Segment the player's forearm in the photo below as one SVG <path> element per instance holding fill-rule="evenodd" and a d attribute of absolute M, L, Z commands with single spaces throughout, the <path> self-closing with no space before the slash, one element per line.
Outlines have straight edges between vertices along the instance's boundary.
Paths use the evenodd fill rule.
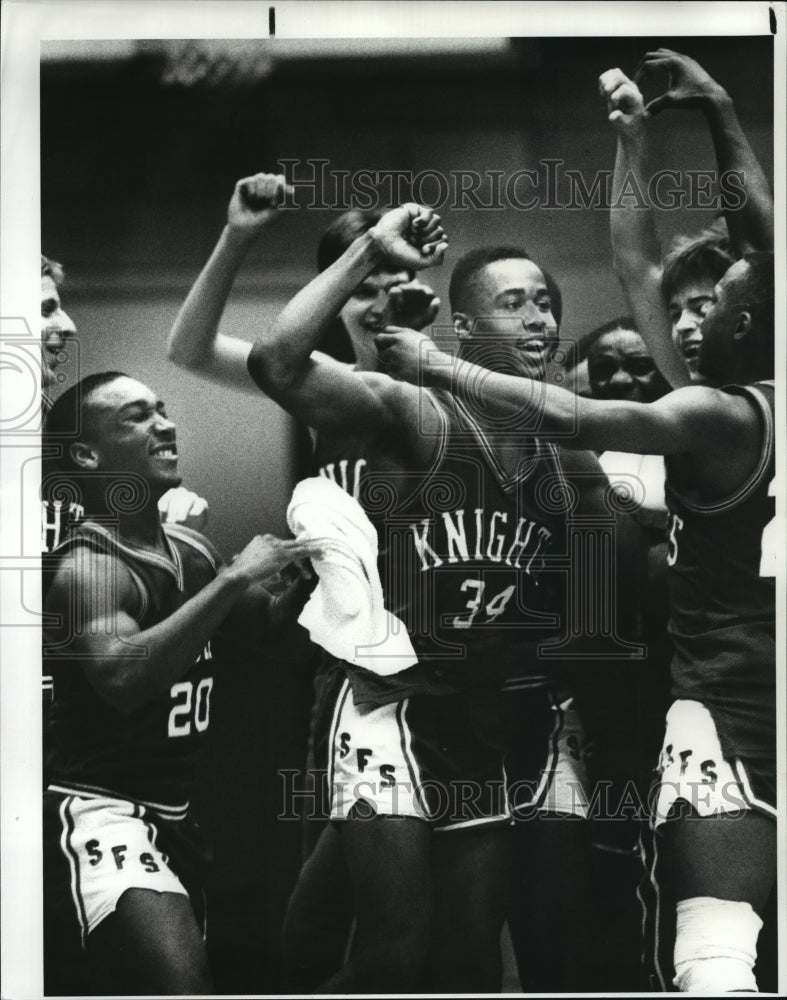
<path fill-rule="evenodd" d="M 488 414 L 498 420 L 505 420 L 507 429 L 513 433 L 536 434 L 559 437 L 562 443 L 571 448 L 594 447 L 574 441 L 574 436 L 577 432 L 577 404 L 585 401 L 571 393 L 543 382 L 517 376 L 501 374 L 441 352 L 430 355 L 425 371 L 424 383 L 432 387 L 447 390 L 474 409 L 481 403 Z"/>
<path fill-rule="evenodd" d="M 165 692 L 188 672 L 210 639 L 249 585 L 247 578 L 228 568 L 168 618 L 146 630 L 109 641 L 103 649 L 92 649 L 88 675 L 104 699 L 124 714 L 134 712 Z"/>
<path fill-rule="evenodd" d="M 646 142 L 644 129 L 640 128 L 635 133 L 618 136 L 612 190 L 612 199 L 610 217 L 614 268 L 624 286 L 635 282 L 643 268 L 649 266 L 661 266 L 661 247 L 656 228 L 652 206 L 645 207 L 640 203 L 638 191 L 644 194 L 649 189 L 645 177 Z"/>
<path fill-rule="evenodd" d="M 628 177 L 642 193 L 647 190 L 644 175 L 645 149 L 644 132 L 631 136 L 619 136 L 614 175 L 611 226 L 614 268 L 623 288 L 638 329 L 650 352 L 658 369 L 673 388 L 690 384 L 690 374 L 685 362 L 673 344 L 671 323 L 662 289 L 661 249 L 652 207 L 643 208 L 632 195 L 621 199 L 621 194 L 625 192 Z"/>
<path fill-rule="evenodd" d="M 209 259 L 189 293 L 178 314 L 167 341 L 167 353 L 170 360 L 182 367 L 200 371 L 210 367 L 214 352 L 219 323 L 235 279 L 255 235 L 252 231 L 238 231 L 226 225 Z"/>
<path fill-rule="evenodd" d="M 745 191 L 745 203 L 736 209 L 725 207 L 725 216 L 733 245 L 738 255 L 754 250 L 772 252 L 774 243 L 773 197 L 766 177 L 741 127 L 732 100 L 726 92 L 720 89 L 719 93 L 707 101 L 704 110 L 713 142 L 719 171 L 721 175 L 731 172 L 742 174 Z"/>
<path fill-rule="evenodd" d="M 507 420 L 506 429 L 512 432 L 554 439 L 567 449 L 614 450 L 638 453 L 672 453 L 681 443 L 665 422 L 646 405 L 624 401 L 602 401 L 581 397 L 559 387 L 527 378 L 500 374 L 441 353 L 431 357 L 422 379 L 426 384 L 449 391 L 475 408 L 481 402 L 486 412 L 495 418 Z"/>
<path fill-rule="evenodd" d="M 382 258 L 371 235 L 367 232 L 357 239 L 341 257 L 312 281 L 291 300 L 275 321 L 270 331 L 258 338 L 252 350 L 249 362 L 249 369 L 257 383 L 272 394 L 290 388 L 302 378 L 308 368 L 310 356 L 354 290 L 380 263 Z"/>

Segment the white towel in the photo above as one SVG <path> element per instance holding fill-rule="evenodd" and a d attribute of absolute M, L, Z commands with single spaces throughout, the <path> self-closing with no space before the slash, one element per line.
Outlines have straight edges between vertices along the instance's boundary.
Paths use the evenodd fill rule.
<path fill-rule="evenodd" d="M 337 657 L 381 675 L 394 674 L 416 663 L 417 659 L 407 631 L 400 619 L 385 608 L 377 564 L 378 547 L 376 530 L 356 499 L 328 478 L 314 477 L 302 481 L 296 486 L 287 511 L 287 523 L 294 535 L 320 540 L 323 544 L 323 554 L 311 559 L 319 582 L 298 619 L 309 632 L 312 640 Z"/>

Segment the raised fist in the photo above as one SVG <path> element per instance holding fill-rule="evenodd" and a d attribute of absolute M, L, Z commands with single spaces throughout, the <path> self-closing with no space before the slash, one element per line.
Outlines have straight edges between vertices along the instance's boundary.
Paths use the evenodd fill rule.
<path fill-rule="evenodd" d="M 414 280 L 405 284 L 394 286 L 389 293 L 389 307 L 391 322 L 395 326 L 408 328 L 414 330 L 421 330 L 431 325 L 438 313 L 440 306 L 440 299 L 434 295 L 433 289 L 417 280 Z"/>
<path fill-rule="evenodd" d="M 389 264 L 409 270 L 419 270 L 441 264 L 448 243 L 438 215 L 432 210 L 413 203 L 408 203 L 388 212 L 369 233 Z"/>
<path fill-rule="evenodd" d="M 605 99 L 609 122 L 613 125 L 619 134 L 632 134 L 641 130 L 646 115 L 642 95 L 637 85 L 619 69 L 615 68 L 604 72 L 599 79 L 599 89 L 601 96 Z"/>
<path fill-rule="evenodd" d="M 227 218 L 229 227 L 238 230 L 252 231 L 261 227 L 272 217 L 287 195 L 293 194 L 293 188 L 287 184 L 284 175 L 260 173 L 251 177 L 243 178 L 237 182 L 228 208 Z"/>

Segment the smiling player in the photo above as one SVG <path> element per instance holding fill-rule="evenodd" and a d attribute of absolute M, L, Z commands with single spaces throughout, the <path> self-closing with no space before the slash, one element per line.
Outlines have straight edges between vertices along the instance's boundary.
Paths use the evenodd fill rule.
<path fill-rule="evenodd" d="M 241 625 L 245 634 L 258 633 L 252 622 L 277 623 L 293 598 L 275 601 L 257 585 L 310 554 L 313 547 L 268 536 L 256 538 L 225 568 L 209 541 L 191 529 L 160 523 L 159 496 L 180 482 L 175 428 L 159 398 L 148 387 L 118 371 L 89 376 L 61 396 L 48 415 L 47 433 L 55 436 L 80 413 L 80 431 L 68 443 L 62 463 L 63 478 L 77 477 L 87 515 L 48 560 L 44 656 L 57 677 L 49 728 L 48 786 L 44 798 L 45 860 L 45 946 L 47 993 L 208 993 L 213 991 L 203 942 L 205 849 L 190 810 L 198 759 L 208 729 L 214 680 L 219 683 L 221 652 L 210 644 L 230 613 L 249 615 Z M 72 978 L 85 970 L 80 955 L 86 954 L 90 980 L 79 984 Z"/>

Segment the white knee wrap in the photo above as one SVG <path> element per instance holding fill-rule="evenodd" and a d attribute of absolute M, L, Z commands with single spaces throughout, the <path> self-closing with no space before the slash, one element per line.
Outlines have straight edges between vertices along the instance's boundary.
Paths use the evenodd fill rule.
<path fill-rule="evenodd" d="M 756 957 L 756 941 L 763 922 L 748 903 L 717 899 L 712 897 L 698 897 L 677 902 L 677 929 L 674 952 L 675 977 L 674 984 L 681 992 L 696 992 L 714 994 L 739 990 L 758 992 L 753 970 Z"/>

